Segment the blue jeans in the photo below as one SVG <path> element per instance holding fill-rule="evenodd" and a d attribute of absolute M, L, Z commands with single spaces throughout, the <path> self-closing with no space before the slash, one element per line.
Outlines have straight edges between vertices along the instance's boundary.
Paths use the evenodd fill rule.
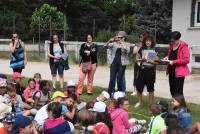
<path fill-rule="evenodd" d="M 125 73 L 126 66 L 121 66 L 123 65 L 119 64 L 112 63 L 110 67 L 110 79 L 109 83 L 108 92 L 112 97 L 112 95 L 115 91 L 115 86 L 116 80 L 117 78 L 117 87 L 118 91 L 120 91 L 125 92 L 126 88 Z"/>

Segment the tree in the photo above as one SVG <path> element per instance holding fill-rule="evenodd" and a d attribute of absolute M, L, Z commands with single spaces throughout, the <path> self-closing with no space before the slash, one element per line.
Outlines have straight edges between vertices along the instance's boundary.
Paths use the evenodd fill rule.
<path fill-rule="evenodd" d="M 31 19 L 32 20 L 30 25 L 31 25 L 32 32 L 33 31 L 38 31 L 38 28 L 40 24 L 40 28 L 42 32 L 46 32 L 50 30 L 48 29 L 52 30 L 63 29 L 64 25 L 64 14 L 56 9 L 58 8 L 56 7 L 51 6 L 48 4 L 44 4 L 39 8 L 41 9 L 37 9 L 34 11 L 32 16 Z"/>
<path fill-rule="evenodd" d="M 171 26 L 172 10 L 172 0 L 144 0 L 142 1 L 138 1 L 137 4 L 137 9 L 135 27 L 136 31 L 137 31 L 140 33 L 144 32 L 155 35 L 156 38 L 158 43 L 167 43 L 167 38 L 168 34 L 171 30 Z"/>

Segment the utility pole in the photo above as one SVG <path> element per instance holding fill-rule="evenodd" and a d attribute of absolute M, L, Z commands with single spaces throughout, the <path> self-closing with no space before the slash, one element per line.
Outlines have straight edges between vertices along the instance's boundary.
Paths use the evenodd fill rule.
<path fill-rule="evenodd" d="M 155 38 L 156 41 L 157 39 L 157 21 L 155 19 L 155 29 L 154 27 L 155 31 L 154 29 L 155 34 L 154 32 Z"/>
<path fill-rule="evenodd" d="M 93 21 L 93 39 L 95 35 L 95 24 L 96 22 L 94 18 Z"/>
<path fill-rule="evenodd" d="M 50 39 L 51 39 L 52 33 L 52 20 L 51 19 L 52 19 L 50 15 Z"/>
<path fill-rule="evenodd" d="M 40 16 L 39 18 L 39 26 L 38 27 L 39 33 L 38 37 L 39 35 L 38 40 L 39 40 L 38 43 L 39 50 L 38 53 L 40 57 L 40 44 L 41 46 L 40 41 Z"/>
<path fill-rule="evenodd" d="M 66 16 L 64 14 L 64 41 L 66 41 Z"/>
<path fill-rule="evenodd" d="M 15 28 L 16 30 L 15 25 L 15 16 L 13 16 L 13 33 L 16 31 Z"/>
<path fill-rule="evenodd" d="M 126 22 L 125 15 L 123 17 L 123 30 L 125 31 L 126 26 Z"/>

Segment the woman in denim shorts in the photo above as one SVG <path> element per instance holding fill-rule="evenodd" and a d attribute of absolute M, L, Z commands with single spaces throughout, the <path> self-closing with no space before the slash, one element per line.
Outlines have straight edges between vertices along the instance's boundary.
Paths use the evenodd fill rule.
<path fill-rule="evenodd" d="M 65 57 L 67 56 L 67 52 L 65 46 L 64 48 L 64 44 L 60 42 L 58 35 L 54 34 L 52 37 L 51 42 L 48 49 L 49 62 L 52 76 L 53 88 L 55 88 L 56 82 L 56 77 L 58 72 L 60 83 L 60 88 L 63 89 L 64 77 L 63 79 L 64 66 L 63 62 L 64 58 L 65 55 Z"/>

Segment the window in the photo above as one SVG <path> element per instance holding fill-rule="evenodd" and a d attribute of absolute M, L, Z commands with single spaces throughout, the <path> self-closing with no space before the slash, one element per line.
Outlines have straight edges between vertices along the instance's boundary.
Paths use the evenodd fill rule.
<path fill-rule="evenodd" d="M 196 10 L 197 14 L 196 17 L 197 15 L 197 23 L 200 23 L 200 1 L 198 2 L 197 3 L 197 8 L 196 6 L 197 12 Z"/>
<path fill-rule="evenodd" d="M 200 56 L 195 56 L 195 62 L 200 62 Z"/>
<path fill-rule="evenodd" d="M 191 16 L 191 27 L 200 27 L 200 0 L 192 0 L 192 4 L 191 9 L 192 7 Z"/>

